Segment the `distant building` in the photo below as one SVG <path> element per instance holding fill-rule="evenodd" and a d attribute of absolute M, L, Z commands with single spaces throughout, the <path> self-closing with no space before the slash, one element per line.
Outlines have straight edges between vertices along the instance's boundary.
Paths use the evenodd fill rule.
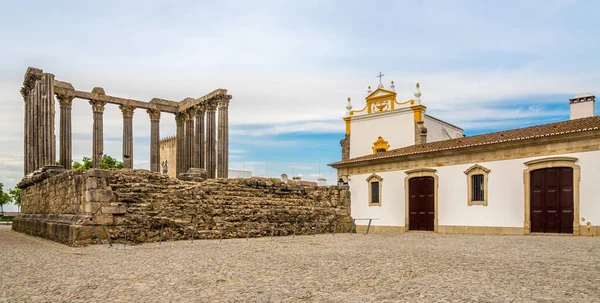
<path fill-rule="evenodd" d="M 327 185 L 327 181 L 326 179 L 321 177 L 322 178 L 318 178 L 317 180 L 318 186 L 325 186 Z"/>
<path fill-rule="evenodd" d="M 252 176 L 252 175 L 251 171 L 241 170 L 228 170 L 228 177 L 231 178 L 251 178 Z"/>

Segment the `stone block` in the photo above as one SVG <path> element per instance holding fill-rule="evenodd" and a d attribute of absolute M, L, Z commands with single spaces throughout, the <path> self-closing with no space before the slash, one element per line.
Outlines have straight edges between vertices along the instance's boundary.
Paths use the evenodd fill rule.
<path fill-rule="evenodd" d="M 85 201 L 88 202 L 109 202 L 114 201 L 112 190 L 108 189 L 91 189 L 85 191 Z"/>
<path fill-rule="evenodd" d="M 97 169 L 91 169 L 87 171 L 87 176 L 90 177 L 109 178 L 111 177 L 111 174 L 109 170 Z"/>
<path fill-rule="evenodd" d="M 86 202 L 88 203 L 83 203 L 83 212 L 86 213 L 94 214 L 97 213 L 100 208 L 100 203 L 96 202 Z"/>
<path fill-rule="evenodd" d="M 127 209 L 125 206 L 110 206 L 106 207 L 102 207 L 101 210 L 103 214 L 122 214 L 126 213 Z"/>
<path fill-rule="evenodd" d="M 111 215 L 95 215 L 93 219 L 93 224 L 100 224 L 104 225 L 113 224 L 113 216 Z"/>

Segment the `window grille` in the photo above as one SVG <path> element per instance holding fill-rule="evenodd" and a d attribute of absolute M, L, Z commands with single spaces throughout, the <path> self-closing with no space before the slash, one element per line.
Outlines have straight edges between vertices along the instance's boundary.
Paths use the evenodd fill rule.
<path fill-rule="evenodd" d="M 484 175 L 482 174 L 471 175 L 472 179 L 472 201 L 484 201 Z"/>
<path fill-rule="evenodd" d="M 371 203 L 379 203 L 379 182 L 371 182 Z"/>

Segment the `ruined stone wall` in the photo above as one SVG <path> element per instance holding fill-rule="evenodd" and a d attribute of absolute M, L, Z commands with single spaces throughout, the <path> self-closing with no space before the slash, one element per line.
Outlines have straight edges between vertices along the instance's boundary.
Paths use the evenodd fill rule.
<path fill-rule="evenodd" d="M 163 170 L 162 163 L 167 160 L 168 168 L 168 175 L 173 178 L 176 178 L 176 136 L 168 137 L 160 140 L 160 159 L 159 163 L 161 164 L 160 169 L 161 174 Z"/>
<path fill-rule="evenodd" d="M 248 225 L 250 221 L 250 236 L 291 235 L 296 228 L 296 234 L 313 234 L 315 223 L 319 224 L 316 232 L 348 231 L 351 220 L 349 215 L 350 197 L 347 187 L 307 187 L 285 184 L 277 180 L 243 179 L 211 179 L 201 182 L 184 181 L 144 170 L 91 170 L 84 172 L 69 171 L 22 185 L 23 215 L 14 222 L 13 229 L 73 245 L 95 243 L 94 234 L 91 229 L 91 223 L 106 225 L 113 242 L 123 242 L 127 233 L 128 242 L 158 242 L 161 226 L 163 230 L 163 240 L 175 240 L 190 239 L 193 234 L 195 238 L 206 239 L 244 237 L 248 236 Z"/>

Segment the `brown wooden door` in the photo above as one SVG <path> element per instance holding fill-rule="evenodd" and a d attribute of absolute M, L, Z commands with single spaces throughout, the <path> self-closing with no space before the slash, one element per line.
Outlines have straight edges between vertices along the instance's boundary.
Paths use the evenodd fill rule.
<path fill-rule="evenodd" d="M 434 202 L 434 177 L 417 177 L 409 179 L 409 230 L 423 230 L 434 231 L 434 219 L 435 215 Z"/>
<path fill-rule="evenodd" d="M 552 233 L 573 233 L 574 208 L 573 199 L 573 169 L 566 167 L 561 167 L 557 168 L 549 168 L 532 171 L 530 177 L 531 181 L 530 188 L 530 200 L 531 232 Z"/>

